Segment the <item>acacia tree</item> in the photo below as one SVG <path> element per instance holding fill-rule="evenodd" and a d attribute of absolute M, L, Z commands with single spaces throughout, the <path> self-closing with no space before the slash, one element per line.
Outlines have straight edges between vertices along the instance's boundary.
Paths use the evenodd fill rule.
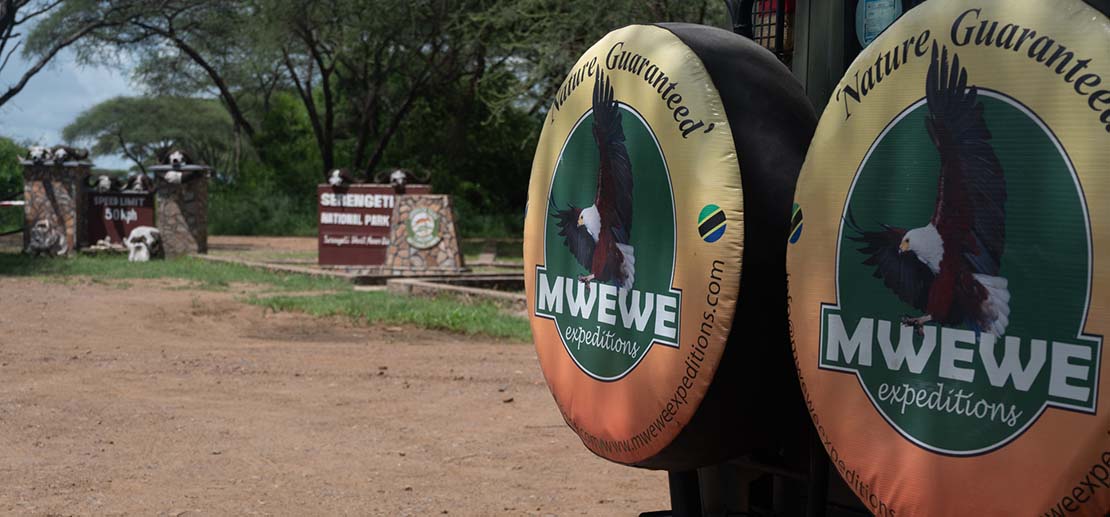
<path fill-rule="evenodd" d="M 322 173 L 338 165 L 364 170 L 370 175 L 389 159 L 389 150 L 406 130 L 416 106 L 441 110 L 442 121 L 434 123 L 440 137 L 427 142 L 446 164 L 463 163 L 471 151 L 467 136 L 478 125 L 500 122 L 501 112 L 525 110 L 533 115 L 543 111 L 567 71 L 582 50 L 606 32 L 631 22 L 676 20 L 725 22 L 723 5 L 713 0 L 378 0 L 372 3 L 357 0 L 136 0 L 114 24 L 97 28 L 77 44 L 84 59 L 110 59 L 121 49 L 139 58 L 135 76 L 156 94 L 218 97 L 234 123 L 235 132 L 254 144 L 275 92 L 291 92 L 299 99 L 320 156 Z M 51 15 L 41 31 L 55 36 L 73 28 L 73 19 L 102 17 L 115 2 L 67 0 L 64 9 Z M 536 135 L 520 134 L 520 146 Z"/>
<path fill-rule="evenodd" d="M 32 36 L 35 41 L 49 41 L 74 28 L 80 18 L 111 18 L 113 23 L 92 27 L 77 44 L 78 56 L 86 62 L 115 61 L 123 50 L 136 57 L 148 66 L 140 66 L 140 71 L 151 72 L 151 62 L 167 68 L 161 72 L 163 82 L 167 74 L 187 85 L 197 86 L 204 84 L 207 91 L 220 99 L 238 129 L 251 138 L 255 133 L 255 126 L 240 101 L 242 91 L 230 79 L 226 65 L 237 62 L 238 54 L 251 51 L 241 47 L 242 36 L 252 26 L 250 6 L 243 0 L 133 0 L 129 1 L 67 0 L 36 26 Z M 44 51 L 44 46 L 40 45 L 33 48 L 36 53 Z M 198 82 L 196 77 L 204 77 L 204 82 Z"/>
<path fill-rule="evenodd" d="M 16 82 L 0 89 L 0 107 L 21 92 L 36 75 L 61 51 L 73 45 L 96 30 L 117 24 L 120 19 L 119 15 L 131 7 L 132 1 L 106 2 L 102 9 L 85 12 L 83 16 L 74 16 L 64 29 L 52 31 L 49 38 L 31 38 L 24 31 L 41 18 L 52 17 L 67 7 L 63 0 L 0 0 L 0 73 L 8 68 L 13 55 L 23 47 L 25 56 L 31 57 L 32 61 L 22 72 Z"/>
<path fill-rule="evenodd" d="M 374 171 L 417 100 L 469 77 L 479 77 L 486 68 L 483 37 L 490 36 L 472 25 L 482 12 L 497 10 L 512 2 L 489 0 L 381 0 L 371 7 L 358 0 L 146 0 L 130 7 L 120 23 L 95 29 L 79 44 L 81 56 L 89 60 L 113 57 L 121 48 L 140 58 L 136 76 L 159 94 L 210 95 L 220 98 L 238 130 L 253 142 L 258 123 L 275 91 L 287 88 L 295 92 L 305 108 L 317 145 L 325 173 L 337 164 L 340 143 L 344 141 L 345 166 Z M 72 27 L 72 14 L 90 17 L 104 15 L 110 2 L 84 1 L 57 12 L 35 32 L 56 35 Z"/>
<path fill-rule="evenodd" d="M 505 1 L 394 1 L 378 2 L 375 9 L 368 9 L 364 2 L 348 0 L 309 1 L 304 0 L 260 2 L 270 26 L 280 28 L 272 33 L 282 39 L 281 50 L 288 78 L 304 105 L 315 136 L 326 171 L 335 165 L 338 141 L 350 139 L 350 165 L 371 174 L 381 164 L 386 150 L 419 99 L 467 77 L 479 77 L 484 67 L 483 38 L 489 34 L 474 29 L 470 21 L 478 18 L 474 14 L 500 7 Z"/>
<path fill-rule="evenodd" d="M 225 173 L 230 169 L 235 156 L 230 145 L 233 129 L 230 117 L 217 101 L 178 97 L 118 97 L 101 103 L 85 111 L 62 131 L 66 141 L 81 141 L 91 143 L 93 152 L 99 154 L 122 154 L 135 164 L 135 168 L 144 173 L 147 166 L 155 163 L 160 152 L 175 147 L 187 148 L 196 159 Z"/>
<path fill-rule="evenodd" d="M 664 22 L 685 22 L 730 28 L 725 3 L 720 0 L 515 0 L 511 8 L 482 13 L 489 23 L 509 36 L 501 39 L 505 51 L 514 57 L 510 62 L 516 75 L 523 78 L 519 88 L 492 93 L 501 105 L 526 105 L 529 113 L 544 113 L 568 72 L 584 50 L 609 32 L 628 25 Z"/>

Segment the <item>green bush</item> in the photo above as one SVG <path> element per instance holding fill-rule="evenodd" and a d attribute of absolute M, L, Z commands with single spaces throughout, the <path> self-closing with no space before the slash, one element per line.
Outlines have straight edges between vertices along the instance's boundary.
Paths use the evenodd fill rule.
<path fill-rule="evenodd" d="M 265 184 L 226 186 L 213 184 L 209 207 L 209 228 L 211 234 L 216 235 L 316 236 L 317 230 L 317 212 L 315 190 L 311 190 L 306 186 L 304 195 L 296 196 Z M 462 238 L 490 237 L 501 238 L 507 237 L 518 238 L 523 234 L 523 214 L 507 214 L 485 213 L 475 208 L 460 197 L 455 197 L 456 221 Z"/>
<path fill-rule="evenodd" d="M 23 191 L 22 178 L 22 167 L 17 159 L 26 151 L 9 139 L 0 137 L 0 201 Z M 0 233 L 5 233 L 21 228 L 23 224 L 23 210 L 18 207 L 0 207 Z"/>
<path fill-rule="evenodd" d="M 454 196 L 453 200 L 455 208 L 456 221 L 462 238 L 494 237 L 499 238 L 508 237 L 517 238 L 523 235 L 524 213 L 494 213 L 482 210 L 472 204 L 463 196 Z"/>
<path fill-rule="evenodd" d="M 407 324 L 435 330 L 441 330 L 463 334 L 504 338 L 524 343 L 531 340 L 531 331 L 527 319 L 504 312 L 494 304 L 487 302 L 466 302 L 449 296 L 433 297 L 417 297 L 378 292 L 342 292 L 325 296 L 279 296 L 250 299 L 250 303 L 263 306 L 276 311 L 296 311 L 319 317 L 330 316 L 344 316 L 354 320 L 371 324 Z"/>
<path fill-rule="evenodd" d="M 211 234 L 220 235 L 314 236 L 317 232 L 315 198 L 314 193 L 310 193 L 302 198 L 295 198 L 287 194 L 265 186 L 247 186 L 234 189 L 215 185 L 209 200 L 209 229 Z"/>

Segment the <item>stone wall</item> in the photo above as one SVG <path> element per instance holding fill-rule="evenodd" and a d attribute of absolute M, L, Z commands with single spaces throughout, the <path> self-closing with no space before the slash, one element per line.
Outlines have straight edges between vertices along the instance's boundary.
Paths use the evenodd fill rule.
<path fill-rule="evenodd" d="M 454 273 L 464 270 L 465 266 L 461 250 L 450 195 L 403 195 L 397 197 L 391 219 L 392 230 L 385 268 L 401 274 L 412 271 Z M 413 213 L 421 214 L 414 225 Z"/>
<path fill-rule="evenodd" d="M 156 221 L 163 240 L 166 257 L 195 253 L 207 253 L 208 249 L 207 209 L 208 205 L 208 178 L 200 178 L 180 184 L 169 183 L 158 174 L 155 187 L 157 200 L 156 205 Z"/>
<path fill-rule="evenodd" d="M 35 224 L 41 220 L 48 220 L 52 227 L 64 233 L 68 254 L 74 254 L 79 246 L 87 245 L 85 218 L 85 201 L 84 188 L 90 172 L 90 164 L 76 161 L 74 166 L 37 164 L 25 162 L 23 171 L 24 181 L 25 220 L 23 242 L 25 251 L 30 241 L 31 231 Z"/>

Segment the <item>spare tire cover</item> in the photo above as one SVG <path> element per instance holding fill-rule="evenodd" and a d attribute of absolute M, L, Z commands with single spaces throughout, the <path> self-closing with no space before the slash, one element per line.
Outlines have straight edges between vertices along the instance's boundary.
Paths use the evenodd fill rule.
<path fill-rule="evenodd" d="M 994 0 L 932 0 L 908 12 L 857 58 L 834 91 L 809 151 L 797 188 L 798 231 L 788 249 L 790 312 L 797 367 L 807 407 L 835 467 L 868 508 L 878 515 L 1023 515 L 1102 514 L 1110 505 L 1110 424 L 1102 338 L 1107 330 L 1110 266 L 1097 252 L 1110 231 L 1110 26 L 1106 17 L 1080 1 Z"/>
<path fill-rule="evenodd" d="M 559 89 L 546 119 L 532 170 L 524 246 L 526 288 L 534 338 L 542 369 L 563 417 L 591 451 L 612 461 L 653 468 L 684 469 L 719 461 L 744 445 L 742 386 L 771 371 L 797 391 L 786 339 L 784 243 L 794 182 L 817 120 L 799 84 L 769 52 L 725 30 L 686 24 L 631 26 L 610 33 L 585 53 Z M 741 284 L 751 291 L 752 340 L 732 343 Z"/>

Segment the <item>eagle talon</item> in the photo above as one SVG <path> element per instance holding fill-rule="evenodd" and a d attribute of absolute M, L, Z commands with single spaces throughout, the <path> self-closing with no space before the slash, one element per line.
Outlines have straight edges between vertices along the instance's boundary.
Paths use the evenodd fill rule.
<path fill-rule="evenodd" d="M 581 209 L 569 204 L 566 209 L 559 209 L 553 198 L 549 198 L 548 214 L 555 219 L 564 244 L 575 260 L 588 274 L 576 278 L 585 285 L 581 288 L 589 293 L 593 281 L 613 287 L 634 284 L 635 252 L 630 239 L 633 221 L 633 176 L 622 124 L 622 116 L 612 83 L 604 74 L 598 72 L 595 76 L 593 92 L 593 135 L 600 154 L 596 178 L 597 189 L 591 205 Z M 595 275 L 605 275 L 604 281 Z M 583 174 L 581 179 L 586 181 L 587 175 Z"/>
<path fill-rule="evenodd" d="M 916 336 L 924 336 L 924 325 L 932 319 L 930 316 L 926 315 L 921 317 L 915 318 L 908 316 L 902 316 L 901 322 L 903 326 L 911 326 L 914 328 Z"/>

